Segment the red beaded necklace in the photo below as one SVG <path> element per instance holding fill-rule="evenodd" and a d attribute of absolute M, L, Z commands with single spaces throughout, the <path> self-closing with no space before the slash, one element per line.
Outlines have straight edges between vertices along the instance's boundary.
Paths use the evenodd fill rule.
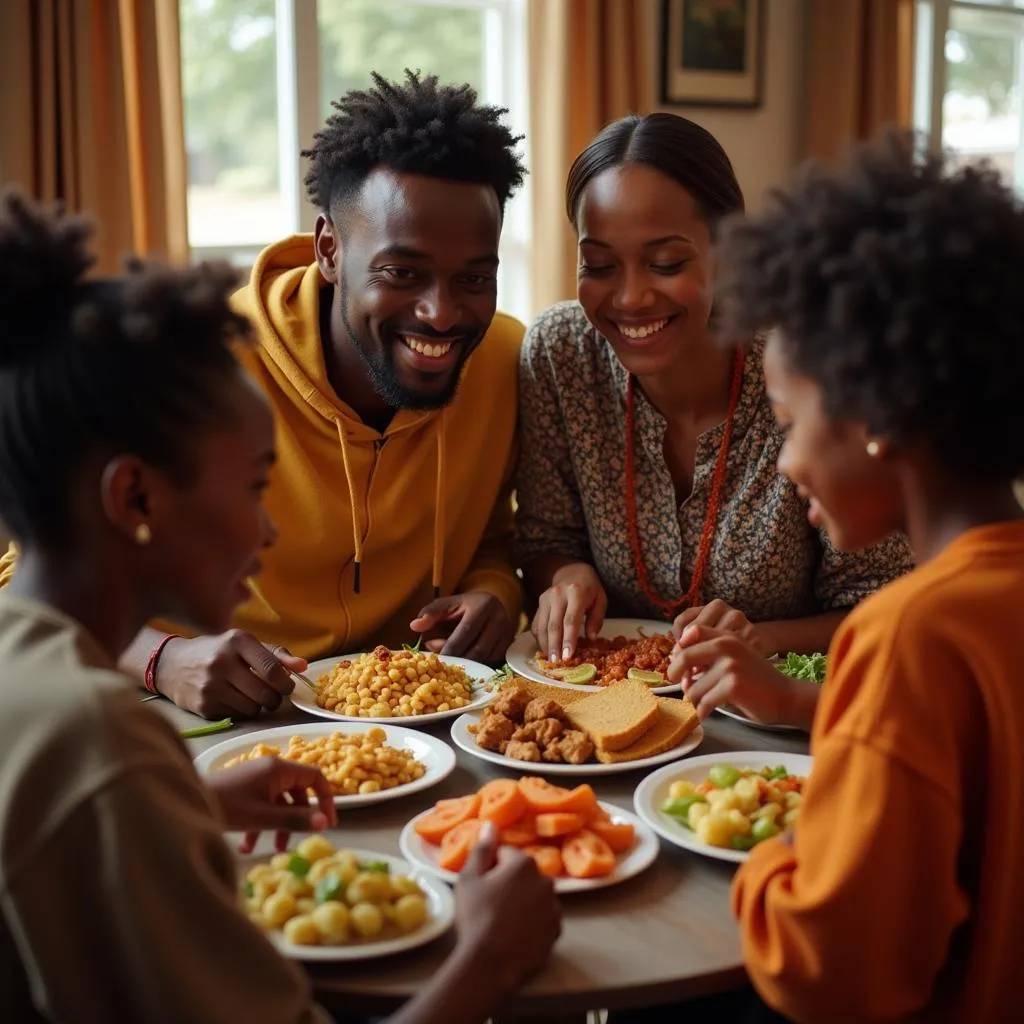
<path fill-rule="evenodd" d="M 627 381 L 625 431 L 625 498 L 629 538 L 639 584 L 647 599 L 662 612 L 667 619 L 673 618 L 685 608 L 691 607 L 699 601 L 707 559 L 720 510 L 734 416 L 742 389 L 744 358 L 742 351 L 737 351 L 734 359 L 729 406 L 715 467 L 706 515 L 689 590 L 675 601 L 666 601 L 659 597 L 651 586 L 640 542 L 636 513 L 635 461 L 635 378 L 630 374 Z"/>

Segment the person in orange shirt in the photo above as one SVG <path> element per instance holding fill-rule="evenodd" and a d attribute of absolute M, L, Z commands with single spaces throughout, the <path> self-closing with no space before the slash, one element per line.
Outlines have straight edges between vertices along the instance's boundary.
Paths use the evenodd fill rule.
<path fill-rule="evenodd" d="M 1024 471 L 1024 287 L 1024 208 L 993 166 L 956 167 L 944 157 L 922 154 L 912 136 L 895 134 L 857 152 L 839 175 L 811 168 L 762 215 L 730 227 L 721 251 L 723 312 L 733 337 L 769 328 L 764 377 L 776 417 L 787 433 L 778 468 L 810 499 L 810 514 L 842 549 L 860 549 L 897 530 L 909 534 L 920 568 L 866 600 L 844 620 L 830 648 L 829 672 L 811 734 L 814 763 L 795 830 L 756 847 L 735 878 L 733 897 L 748 975 L 767 1004 L 797 1022 L 889 1021 L 997 1022 L 1021 1019 L 1020 958 L 1024 943 L 1024 706 L 1020 640 L 1024 619 L 1024 523 L 1012 484 Z M 733 670 L 746 651 L 731 636 L 699 629 L 676 658 L 691 698 Z"/>

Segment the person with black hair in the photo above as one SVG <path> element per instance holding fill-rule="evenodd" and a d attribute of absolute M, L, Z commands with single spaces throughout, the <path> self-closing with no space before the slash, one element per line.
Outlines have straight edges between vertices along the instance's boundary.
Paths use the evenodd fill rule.
<path fill-rule="evenodd" d="M 1019 640 L 1024 622 L 1024 521 L 1012 484 L 1024 471 L 1024 375 L 1023 204 L 990 164 L 959 167 L 951 156 L 930 154 L 911 134 L 892 133 L 879 143 L 858 149 L 841 173 L 810 167 L 760 215 L 726 228 L 719 291 L 725 326 L 735 337 L 767 329 L 764 365 L 768 395 L 785 436 L 778 468 L 814 506 L 838 548 L 864 547 L 898 531 L 908 533 L 920 568 L 863 602 L 840 626 L 831 648 L 828 675 L 812 738 L 814 760 L 795 833 L 757 846 L 736 876 L 733 893 L 748 973 L 767 1002 L 796 1021 L 1006 1022 L 1020 1019 L 1020 952 L 1024 945 L 1024 703 Z M 720 637 L 693 661 L 748 657 L 729 637 Z"/>
<path fill-rule="evenodd" d="M 517 361 L 523 326 L 495 310 L 498 248 L 504 210 L 525 172 L 501 109 L 480 105 L 470 86 L 450 86 L 409 72 L 403 84 L 374 76 L 372 88 L 344 95 L 309 150 L 308 195 L 319 211 L 314 235 L 289 238 L 262 252 L 234 305 L 253 321 L 259 345 L 241 356 L 269 399 L 278 421 L 279 458 L 266 501 L 281 531 L 229 632 L 187 639 L 179 626 L 146 629 L 124 656 L 124 669 L 182 706 L 209 717 L 249 715 L 276 707 L 293 686 L 289 672 L 310 660 L 379 644 L 396 647 L 421 635 L 427 649 L 499 663 L 518 626 L 522 598 L 511 550 Z"/>
<path fill-rule="evenodd" d="M 759 341 L 746 357 L 738 344 L 723 345 L 716 315 L 714 241 L 721 219 L 744 210 L 744 200 L 730 161 L 717 140 L 700 125 L 673 114 L 656 113 L 613 121 L 577 158 L 567 175 L 566 212 L 579 237 L 578 301 L 558 304 L 540 316 L 523 342 L 520 372 L 521 459 L 517 485 L 519 554 L 528 591 L 537 604 L 532 626 L 539 645 L 553 660 L 571 655 L 581 630 L 593 637 L 607 614 L 672 620 L 681 644 L 700 642 L 706 629 L 729 629 L 763 657 L 740 673 L 706 674 L 694 695 L 701 717 L 726 704 L 757 720 L 810 727 L 819 687 L 776 672 L 766 655 L 823 652 L 840 620 L 858 601 L 911 567 L 906 541 L 894 537 L 867 551 L 838 552 L 794 487 L 776 477 L 775 462 L 782 440 L 764 394 Z"/>
<path fill-rule="evenodd" d="M 315 1022 L 329 1019 L 313 1002 L 308 977 L 281 956 L 239 907 L 234 859 L 222 835 L 228 829 L 312 830 L 335 824 L 334 795 L 319 770 L 266 757 L 200 783 L 184 744 L 166 718 L 143 702 L 114 662 L 145 622 L 169 614 L 203 632 L 223 631 L 275 540 L 275 527 L 261 504 L 276 451 L 269 404 L 231 352 L 249 339 L 249 323 L 229 306 L 230 268 L 207 265 L 175 271 L 136 265 L 120 280 L 87 281 L 89 227 L 79 219 L 49 215 L 12 193 L 0 195 L 0 514 L 20 545 L 19 571 L 0 599 L 0 1020 L 82 1022 Z M 543 964 L 560 928 L 553 885 L 523 854 L 497 850 L 493 833 L 476 850 L 459 888 L 459 938 L 452 956 L 429 986 L 391 1019 L 398 1024 L 481 1024 L 524 978 Z"/>

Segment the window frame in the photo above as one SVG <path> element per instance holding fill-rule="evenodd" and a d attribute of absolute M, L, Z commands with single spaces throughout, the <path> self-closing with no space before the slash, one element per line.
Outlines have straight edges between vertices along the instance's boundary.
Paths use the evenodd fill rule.
<path fill-rule="evenodd" d="M 916 15 L 913 102 L 913 121 L 916 128 L 924 133 L 929 151 L 937 153 L 941 152 L 944 121 L 943 112 L 948 80 L 947 76 L 946 39 L 954 9 L 1020 17 L 1021 35 L 1020 54 L 1021 86 L 1024 92 L 1024 6 L 976 0 L 917 0 L 915 10 Z M 1022 124 L 1015 157 L 1015 184 L 1019 191 L 1024 191 L 1024 124 Z M 1021 117 L 1024 122 L 1024 95 L 1021 99 Z"/>

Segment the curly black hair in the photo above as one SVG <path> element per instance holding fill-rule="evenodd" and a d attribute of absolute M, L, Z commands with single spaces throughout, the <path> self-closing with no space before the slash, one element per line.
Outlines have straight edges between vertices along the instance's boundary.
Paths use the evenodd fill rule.
<path fill-rule="evenodd" d="M 826 413 L 833 419 L 864 422 L 871 432 L 896 442 L 924 440 L 948 472 L 978 480 L 1013 479 L 1024 471 L 1024 335 L 1024 206 L 990 164 L 955 167 L 951 155 L 929 154 L 914 134 L 892 131 L 877 143 L 856 148 L 846 169 L 833 173 L 813 164 L 803 169 L 792 188 L 775 193 L 765 213 L 726 224 L 719 254 L 720 275 L 715 300 L 722 308 L 725 337 L 734 341 L 760 329 L 779 329 L 792 367 L 821 385 Z"/>
<path fill-rule="evenodd" d="M 13 190 L 0 193 L 0 518 L 19 542 L 58 549 L 73 542 L 71 489 L 91 457 L 131 452 L 185 481 L 194 470 L 192 447 L 196 430 L 226 421 L 230 414 L 220 396 L 227 377 L 239 371 L 231 346 L 249 338 L 249 321 L 231 310 L 228 300 L 237 276 L 227 264 L 207 264 L 180 271 L 130 262 L 122 279 L 84 280 L 94 260 L 87 247 L 93 231 L 88 221 L 35 205 Z"/>
<path fill-rule="evenodd" d="M 382 166 L 398 171 L 451 180 L 492 185 L 503 210 L 510 195 L 522 184 L 526 170 L 515 149 L 524 136 L 513 135 L 501 121 L 506 109 L 478 104 L 476 91 L 469 85 L 439 85 L 437 75 L 422 76 L 407 69 L 405 84 L 390 81 L 372 72 L 373 86 L 367 90 L 352 90 L 332 105 L 336 111 L 314 137 L 314 145 L 301 153 L 312 162 L 305 179 L 309 201 L 326 214 L 335 214 L 374 169 Z"/>

